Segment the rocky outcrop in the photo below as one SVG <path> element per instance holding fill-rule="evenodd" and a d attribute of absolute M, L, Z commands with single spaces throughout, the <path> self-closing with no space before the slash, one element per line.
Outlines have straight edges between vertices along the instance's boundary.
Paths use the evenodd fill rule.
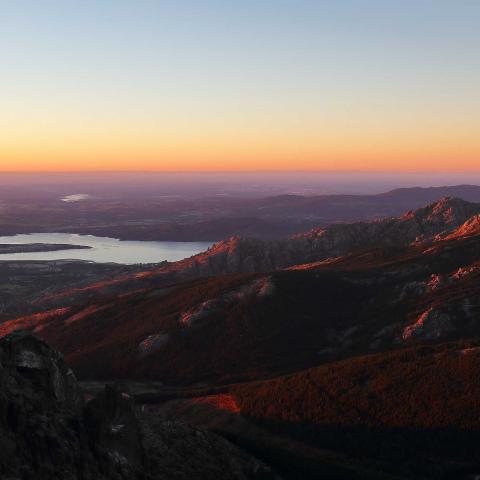
<path fill-rule="evenodd" d="M 478 235 L 480 232 L 480 215 L 475 215 L 467 220 L 466 222 L 459 227 L 453 232 L 449 234 L 444 238 L 448 239 L 456 238 L 474 235 Z"/>
<path fill-rule="evenodd" d="M 403 330 L 402 337 L 403 340 L 408 340 L 416 338 L 433 339 L 441 338 L 446 336 L 454 330 L 451 319 L 447 313 L 430 308 L 419 316 L 419 318 L 412 324 L 408 326 Z"/>
<path fill-rule="evenodd" d="M 404 327 L 401 336 L 402 342 L 430 340 L 439 340 L 454 337 L 463 337 L 465 338 L 477 336 L 479 322 L 480 318 L 479 314 L 480 308 L 477 295 L 473 298 L 465 297 L 461 299 L 454 300 L 448 300 L 442 305 L 432 306 L 419 315 L 414 322 Z"/>
<path fill-rule="evenodd" d="M 23 332 L 15 332 L 0 340 L 0 385 L 1 389 L 0 406 L 0 471 L 4 478 L 28 479 L 32 478 L 45 479 L 107 478 L 100 472 L 108 470 L 110 466 L 96 460 L 90 447 L 88 434 L 82 423 L 83 399 L 73 372 L 64 363 L 60 355 L 38 339 Z"/>
<path fill-rule="evenodd" d="M 175 422 L 166 423 L 157 418 L 147 418 L 144 413 L 139 413 L 131 397 L 114 387 L 108 387 L 86 404 L 73 372 L 64 362 L 62 356 L 39 339 L 25 332 L 17 331 L 0 340 L 0 477 L 13 480 L 117 480 L 211 478 L 227 479 L 276 478 L 267 466 L 214 434 L 197 430 Z"/>

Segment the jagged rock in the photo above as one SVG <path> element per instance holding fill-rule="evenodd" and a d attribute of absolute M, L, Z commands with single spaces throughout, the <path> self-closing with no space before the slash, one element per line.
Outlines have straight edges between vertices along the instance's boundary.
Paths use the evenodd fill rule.
<path fill-rule="evenodd" d="M 37 393 L 44 393 L 46 401 L 54 401 L 60 409 L 67 406 L 71 410 L 78 410 L 83 402 L 75 377 L 71 369 L 66 366 L 60 354 L 35 337 L 23 331 L 16 331 L 2 339 L 0 350 L 0 361 L 6 372 L 15 369 L 24 379 L 28 379 L 32 387 L 37 387 Z"/>
<path fill-rule="evenodd" d="M 470 218 L 453 232 L 446 236 L 447 239 L 456 238 L 473 235 L 477 235 L 480 231 L 480 215 L 476 215 Z"/>

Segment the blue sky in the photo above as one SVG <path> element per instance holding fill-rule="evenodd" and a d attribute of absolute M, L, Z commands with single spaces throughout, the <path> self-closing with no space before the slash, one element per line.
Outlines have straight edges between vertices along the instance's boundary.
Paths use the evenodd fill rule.
<path fill-rule="evenodd" d="M 296 154 L 314 168 L 331 168 L 330 158 L 336 158 L 342 168 L 354 161 L 355 145 L 366 162 L 369 147 L 374 158 L 390 161 L 389 151 L 375 152 L 375 138 L 381 137 L 379 149 L 392 135 L 392 145 L 431 167 L 437 153 L 431 143 L 451 131 L 452 139 L 446 151 L 466 145 L 459 155 L 469 166 L 480 150 L 472 134 L 480 125 L 479 113 L 480 55 L 480 2 L 472 0 L 424 0 L 252 1 L 52 0 L 30 1 L 0 1 L 0 90 L 2 141 L 7 147 L 0 151 L 0 169 L 13 159 L 42 168 L 50 156 L 68 164 L 70 156 L 61 138 L 66 139 L 77 149 L 71 155 L 72 166 L 84 155 L 96 167 L 114 161 L 115 149 L 107 147 L 120 137 L 128 138 L 124 149 L 133 160 L 168 168 L 169 157 L 186 166 L 198 146 L 198 166 L 225 163 L 227 169 L 241 161 L 275 163 L 275 141 L 289 155 L 278 164 L 285 169 Z M 352 142 L 351 151 L 338 151 L 341 129 Z M 182 144 L 190 140 L 193 145 L 187 152 Z M 88 151 L 80 147 L 83 141 L 92 145 Z M 391 151 L 392 165 L 400 160 Z M 24 151 L 18 141 L 30 144 Z M 417 134 L 410 126 L 418 121 Z M 386 132 L 383 124 L 391 125 L 391 132 Z"/>

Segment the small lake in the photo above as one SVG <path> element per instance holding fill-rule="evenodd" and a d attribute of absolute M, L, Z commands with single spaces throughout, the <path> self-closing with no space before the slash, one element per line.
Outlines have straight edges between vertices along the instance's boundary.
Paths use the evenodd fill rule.
<path fill-rule="evenodd" d="M 34 233 L 32 234 L 23 234 L 12 236 L 0 236 L 0 244 L 23 244 L 34 243 L 79 245 L 93 247 L 89 249 L 72 249 L 47 252 L 0 254 L 0 260 L 57 260 L 70 259 L 92 261 L 102 263 L 114 262 L 124 264 L 157 263 L 164 261 L 177 261 L 192 256 L 209 248 L 213 242 L 178 242 L 156 241 L 122 241 L 113 238 L 63 233 Z"/>

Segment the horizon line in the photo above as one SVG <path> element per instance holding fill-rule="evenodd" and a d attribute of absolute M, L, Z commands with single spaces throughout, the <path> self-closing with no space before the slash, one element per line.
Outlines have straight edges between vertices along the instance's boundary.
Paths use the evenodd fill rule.
<path fill-rule="evenodd" d="M 473 173 L 480 174 L 480 168 L 476 169 L 433 169 L 411 170 L 387 169 L 373 169 L 361 170 L 357 169 L 347 170 L 341 169 L 337 170 L 333 169 L 315 169 L 281 170 L 269 169 L 261 170 L 155 170 L 148 170 L 143 169 L 139 170 L 41 170 L 0 170 L 0 175 L 43 174 L 60 174 L 64 175 L 69 174 L 234 174 L 303 174 L 369 174 L 462 174 Z"/>

